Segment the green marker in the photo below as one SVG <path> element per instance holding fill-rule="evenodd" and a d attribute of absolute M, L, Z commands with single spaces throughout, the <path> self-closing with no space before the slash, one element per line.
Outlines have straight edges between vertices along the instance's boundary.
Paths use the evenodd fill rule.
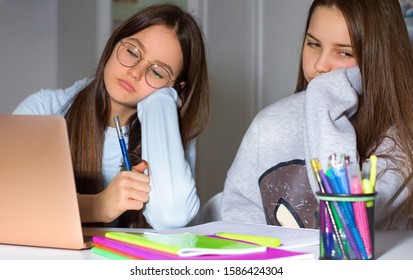
<path fill-rule="evenodd" d="M 376 169 L 377 157 L 372 155 L 369 160 L 363 163 L 362 168 L 362 183 L 363 193 L 367 194 L 371 194 L 374 193 L 375 189 L 376 173 Z M 373 201 L 369 201 L 365 203 L 367 207 L 371 207 L 375 204 L 374 203 Z"/>
<path fill-rule="evenodd" d="M 262 236 L 258 236 L 241 234 L 219 232 L 215 234 L 217 236 L 235 240 L 248 242 L 263 246 L 275 248 L 280 246 L 280 239 L 278 238 Z"/>

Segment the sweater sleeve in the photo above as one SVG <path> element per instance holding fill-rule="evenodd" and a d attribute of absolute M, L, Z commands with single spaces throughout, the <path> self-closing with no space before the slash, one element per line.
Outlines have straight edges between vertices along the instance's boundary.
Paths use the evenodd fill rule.
<path fill-rule="evenodd" d="M 90 83 L 92 79 L 88 78 L 84 78 L 84 79 L 77 81 L 71 86 L 67 88 L 63 89 L 58 89 L 54 90 L 50 89 L 43 89 L 26 97 L 15 109 L 12 114 L 33 115 L 64 115 L 66 107 L 71 100 L 76 94 Z"/>
<path fill-rule="evenodd" d="M 149 224 L 155 229 L 159 230 L 182 227 L 187 225 L 197 213 L 199 209 L 199 199 L 196 190 L 195 181 L 191 169 L 190 163 L 193 165 L 195 154 L 195 144 L 191 142 L 188 153 L 186 155 L 183 147 L 179 127 L 177 105 L 178 96 L 175 90 L 171 88 L 162 88 L 138 103 L 138 117 L 141 123 L 142 139 L 142 158 L 148 162 L 149 168 L 150 187 L 149 200 L 144 209 L 143 213 Z"/>
<path fill-rule="evenodd" d="M 40 91 L 32 94 L 26 98 L 17 106 L 13 112 L 13 114 L 30 115 L 47 115 L 52 114 L 50 103 L 48 100 L 51 99 L 47 97 L 48 95 L 46 90 L 40 90 Z"/>
<path fill-rule="evenodd" d="M 318 190 L 311 168 L 310 161 L 313 158 L 318 158 L 323 168 L 326 169 L 328 165 L 329 156 L 334 153 L 338 155 L 345 154 L 349 155 L 351 161 L 358 161 L 358 156 L 355 130 L 349 119 L 357 111 L 358 103 L 358 93 L 361 93 L 361 81 L 358 67 L 354 68 L 341 69 L 327 73 L 321 75 L 310 82 L 305 93 L 304 110 L 304 141 L 306 156 L 307 170 L 312 187 L 314 191 Z"/>
<path fill-rule="evenodd" d="M 304 113 L 304 140 L 306 156 L 307 170 L 313 191 L 318 191 L 318 186 L 315 181 L 309 161 L 313 158 L 318 158 L 323 168 L 327 169 L 329 156 L 333 153 L 339 155 L 343 153 L 350 156 L 351 161 L 359 162 L 355 130 L 349 119 L 357 112 L 358 102 L 358 97 L 361 93 L 361 78 L 358 67 L 342 69 L 323 74 L 310 82 L 305 94 Z M 408 195 L 407 189 L 401 189 L 403 178 L 397 167 L 389 159 L 378 157 L 376 188 L 377 194 L 375 205 L 375 223 L 377 229 L 399 229 L 408 227 L 408 221 L 409 217 L 404 206 Z M 387 139 L 378 148 L 377 153 L 398 153 L 397 149 L 391 149 L 394 145 L 391 140 Z"/>

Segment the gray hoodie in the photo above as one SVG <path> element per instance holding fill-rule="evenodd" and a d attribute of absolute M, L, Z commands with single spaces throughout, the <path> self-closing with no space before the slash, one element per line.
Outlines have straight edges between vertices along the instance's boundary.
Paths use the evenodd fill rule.
<path fill-rule="evenodd" d="M 318 189 L 310 164 L 311 158 L 318 158 L 323 168 L 327 168 L 329 156 L 334 153 L 339 155 L 343 153 L 349 155 L 352 161 L 358 161 L 356 134 L 349 118 L 357 111 L 358 97 L 361 92 L 360 74 L 358 67 L 341 69 L 324 74 L 311 81 L 305 91 L 284 98 L 262 110 L 254 119 L 244 137 L 226 179 L 221 205 L 221 215 L 223 220 L 299 227 L 318 228 L 318 202 L 314 194 Z M 403 179 L 400 173 L 392 169 L 381 172 L 387 167 L 395 167 L 391 161 L 379 157 L 377 165 L 378 178 L 376 184 L 375 220 L 377 229 L 413 229 L 413 215 L 404 204 L 410 195 L 406 188 L 400 189 Z M 386 140 L 378 149 L 378 154 L 391 146 L 390 140 Z"/>

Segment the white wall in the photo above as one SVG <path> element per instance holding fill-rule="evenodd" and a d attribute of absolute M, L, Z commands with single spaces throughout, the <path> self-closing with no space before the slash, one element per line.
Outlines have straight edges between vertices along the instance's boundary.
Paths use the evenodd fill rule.
<path fill-rule="evenodd" d="M 71 84 L 77 79 L 93 74 L 96 61 L 99 56 L 110 30 L 110 0 L 70 0 L 2 0 L 0 6 L 0 113 L 10 113 L 28 95 L 42 88 L 58 88 L 65 87 Z"/>
<path fill-rule="evenodd" d="M 224 0 L 194 0 L 189 2 L 188 8 L 197 8 L 207 37 L 209 56 L 209 65 L 211 84 L 211 120 L 207 129 L 201 136 L 198 142 L 198 166 L 197 171 L 198 191 L 203 203 L 214 194 L 223 190 L 226 174 L 234 158 L 242 138 L 253 118 L 261 109 L 273 102 L 293 92 L 297 74 L 300 47 L 307 10 L 311 0 Z"/>
<path fill-rule="evenodd" d="M 58 13 L 58 52 L 57 56 L 58 68 L 58 78 L 57 83 L 58 87 L 66 87 L 72 85 L 75 80 L 80 79 L 86 76 L 93 76 L 101 53 L 111 32 L 111 0 L 73 0 L 69 1 L 65 0 L 59 0 Z"/>
<path fill-rule="evenodd" d="M 45 86 L 55 87 L 57 83 L 57 32 L 58 28 L 57 21 L 57 11 L 58 5 L 55 0 L 11 1 L 0 1 L 0 108 L 0 113 L 8 113 L 12 111 L 20 101 L 30 93 Z"/>

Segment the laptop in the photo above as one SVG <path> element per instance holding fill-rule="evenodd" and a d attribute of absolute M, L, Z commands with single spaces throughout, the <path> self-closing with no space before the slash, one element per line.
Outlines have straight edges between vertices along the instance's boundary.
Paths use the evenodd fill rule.
<path fill-rule="evenodd" d="M 60 116 L 6 115 L 0 115 L 0 244 L 9 244 L 79 250 L 80 249 L 90 248 L 92 243 L 83 237 L 78 204 L 67 130 L 65 119 Z"/>

